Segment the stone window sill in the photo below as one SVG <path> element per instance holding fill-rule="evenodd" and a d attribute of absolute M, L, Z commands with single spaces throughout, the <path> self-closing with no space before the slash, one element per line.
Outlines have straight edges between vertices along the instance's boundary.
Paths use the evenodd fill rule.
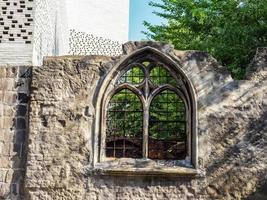
<path fill-rule="evenodd" d="M 96 164 L 94 168 L 90 171 L 95 175 L 100 175 L 123 176 L 164 176 L 164 177 L 168 176 L 193 177 L 197 176 L 199 174 L 198 170 L 187 164 L 182 164 L 178 161 L 156 161 L 148 159 L 128 159 L 118 159 L 101 162 Z"/>

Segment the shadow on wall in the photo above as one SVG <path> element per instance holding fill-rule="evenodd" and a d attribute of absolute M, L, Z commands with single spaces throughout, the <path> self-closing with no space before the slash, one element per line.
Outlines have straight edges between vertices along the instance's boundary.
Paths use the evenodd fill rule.
<path fill-rule="evenodd" d="M 233 91 L 237 97 L 234 103 L 228 100 L 228 105 L 223 107 L 222 111 L 209 114 L 208 119 L 210 130 L 208 130 L 212 148 L 210 159 L 206 162 L 212 165 L 206 164 L 208 184 L 203 187 L 202 190 L 206 190 L 209 195 L 214 198 L 221 198 L 240 199 L 250 195 L 258 188 L 264 187 L 267 177 L 267 122 L 266 124 L 267 117 L 266 94 L 261 93 L 266 90 L 266 78 L 264 83 L 242 83 L 235 89 L 247 88 L 247 92 L 243 93 Z M 256 193 L 261 191 L 260 189 L 256 191 L 255 195 L 261 195 Z M 267 199 L 267 195 L 263 193 L 264 199 Z"/>
<path fill-rule="evenodd" d="M 14 145 L 13 150 L 14 154 L 12 158 L 13 164 L 13 169 L 15 169 L 12 178 L 12 183 L 10 188 L 11 196 L 21 197 L 21 199 L 24 195 L 24 183 L 26 166 L 27 156 L 28 134 L 28 127 L 29 129 L 28 120 L 28 113 L 29 109 L 30 93 L 29 88 L 31 80 L 32 72 L 32 67 L 20 67 L 18 76 L 18 80 L 16 84 L 17 90 L 17 96 L 16 117 L 14 121 L 14 128 L 16 132 L 14 136 Z"/>
<path fill-rule="evenodd" d="M 265 177 L 265 181 L 261 183 L 260 183 L 255 192 L 250 195 L 245 199 L 248 200 L 266 200 L 267 198 L 267 177 Z"/>
<path fill-rule="evenodd" d="M 189 54 L 184 60 L 187 62 L 196 58 L 197 66 L 204 66 L 200 69 L 199 76 L 203 89 L 200 91 L 203 104 L 199 105 L 212 110 L 209 115 L 204 114 L 207 121 L 209 130 L 204 132 L 209 134 L 199 137 L 205 137 L 212 149 L 210 158 L 206 162 L 205 166 L 207 174 L 207 183 L 200 184 L 201 194 L 207 194 L 212 198 L 219 198 L 238 199 L 250 195 L 257 187 L 261 188 L 261 184 L 267 179 L 267 129 L 266 102 L 261 101 L 267 98 L 262 96 L 266 88 L 266 77 L 260 81 L 249 82 L 245 80 L 241 81 L 225 81 L 227 74 L 218 64 L 210 59 L 204 54 L 200 54 L 194 55 L 194 52 Z M 211 71 L 215 70 L 217 73 L 208 77 L 207 74 L 201 75 L 201 70 L 208 71 L 211 65 Z M 195 73 L 189 62 L 188 66 L 190 73 Z M 210 65 L 203 65 L 206 61 Z M 260 62 L 263 67 L 265 62 Z M 199 148 L 204 148 L 206 147 L 200 145 Z M 267 194 L 263 197 L 267 200 Z M 206 88 L 211 90 L 205 91 Z"/>
<path fill-rule="evenodd" d="M 90 180 L 90 184 L 95 188 L 100 188 L 97 194 L 92 195 L 105 197 L 103 198 L 123 197 L 126 195 L 143 198 L 152 196 L 156 198 L 166 199 L 191 197 L 209 199 L 245 199 L 250 200 L 255 199 L 260 200 L 267 199 L 266 180 L 267 182 L 267 120 L 267 94 L 262 94 L 266 87 L 266 81 L 261 83 L 245 82 L 240 81 L 238 85 L 231 89 L 232 102 L 227 98 L 223 100 L 229 102 L 222 108 L 218 109 L 218 112 L 212 112 L 207 115 L 208 127 L 208 135 L 200 137 L 208 137 L 212 149 L 209 159 L 203 164 L 206 171 L 206 177 L 199 177 L 195 179 L 178 177 L 174 178 L 142 177 L 114 177 L 110 176 L 96 177 Z M 248 91 L 241 89 L 246 87 Z M 94 191 L 89 189 L 89 193 Z M 201 146 L 198 148 L 207 148 Z M 111 192 L 108 195 L 107 191 Z"/>
<path fill-rule="evenodd" d="M 252 131 L 248 134 L 246 139 L 251 141 L 252 145 L 259 146 L 264 149 L 262 158 L 263 164 L 264 162 L 266 166 L 267 160 L 267 155 L 266 157 L 267 149 L 267 111 L 265 111 L 265 112 L 259 120 L 255 123 L 251 123 L 251 124 L 250 128 L 254 131 Z M 256 187 L 256 191 L 255 191 L 247 197 L 247 200 L 266 200 L 267 198 L 267 170 L 265 165 L 265 169 L 263 169 L 261 173 L 258 174 L 259 180 Z M 259 175 L 263 174 L 262 175 L 262 176 Z"/>
<path fill-rule="evenodd" d="M 182 197 L 210 199 L 245 199 L 249 200 L 256 199 L 267 199 L 266 189 L 267 173 L 267 93 L 263 93 L 267 90 L 267 77 L 259 82 L 241 81 L 235 81 L 229 80 L 223 83 L 223 77 L 227 76 L 222 69 L 212 65 L 211 70 L 219 71 L 218 77 L 214 77 L 216 83 L 211 82 L 209 77 L 201 77 L 201 80 L 196 80 L 205 86 L 213 88 L 213 84 L 220 84 L 214 86 L 214 90 L 207 92 L 205 97 L 208 101 L 205 102 L 205 107 L 213 109 L 202 114 L 207 122 L 208 129 L 205 135 L 200 135 L 200 137 L 205 137 L 208 142 L 207 146 L 198 146 L 204 149 L 211 148 L 211 153 L 202 166 L 206 171 L 206 176 L 194 179 L 178 177 L 174 178 L 142 177 L 116 177 L 108 176 L 89 178 L 89 194 L 99 197 L 101 199 L 118 197 L 122 198 L 126 196 L 140 198 L 175 199 Z M 209 71 L 205 66 L 201 64 L 201 59 L 197 66 L 203 66 L 199 73 Z M 188 65 L 187 70 L 191 73 L 195 73 Z M 204 56 L 198 55 L 197 59 Z"/>
<path fill-rule="evenodd" d="M 88 58 L 88 62 L 95 61 L 80 68 L 78 59 L 72 61 L 65 58 L 68 62 L 64 65 L 65 61 L 59 64 L 52 59 L 39 71 L 35 71 L 37 79 L 34 83 L 36 99 L 40 98 L 38 108 L 50 97 L 53 103 L 42 108 L 40 112 L 33 105 L 32 112 L 36 111 L 38 119 L 44 116 L 53 123 L 46 123 L 38 122 L 39 127 L 38 136 L 42 138 L 41 142 L 36 142 L 35 134 L 31 134 L 33 143 L 29 148 L 28 155 L 33 156 L 28 161 L 28 165 L 36 168 L 28 167 L 27 172 L 32 178 L 27 186 L 33 198 L 59 197 L 74 198 L 83 195 L 83 199 L 209 199 L 233 199 L 252 198 L 260 195 L 266 198 L 263 188 L 266 184 L 267 156 L 267 125 L 266 120 L 267 116 L 267 94 L 262 91 L 266 91 L 266 80 L 261 82 L 238 81 L 231 84 L 224 83 L 226 88 L 217 91 L 220 95 L 214 96 L 219 99 L 212 99 L 210 104 L 204 109 L 199 111 L 203 121 L 208 121 L 200 125 L 205 128 L 205 133 L 199 132 L 200 142 L 204 137 L 207 142 L 204 146 L 201 142 L 199 146 L 203 152 L 201 167 L 206 169 L 206 176 L 193 178 L 179 177 L 174 178 L 105 176 L 86 176 L 84 169 L 88 163 L 90 152 L 85 145 L 88 140 L 88 127 L 91 127 L 91 118 L 85 116 L 84 111 L 91 99 L 90 92 L 97 85 L 99 64 L 95 64 L 104 59 Z M 42 153 L 43 149 L 47 150 L 45 154 L 58 160 L 57 166 L 53 163 L 52 167 L 46 168 L 48 162 L 34 157 L 34 153 Z M 205 69 L 206 64 L 203 68 L 203 74 L 211 69 Z M 65 170 L 68 165 L 70 170 Z M 195 80 L 203 82 L 207 80 Z M 227 92 L 227 96 L 222 95 Z M 52 134 L 48 134 L 50 130 Z"/>
<path fill-rule="evenodd" d="M 24 194 L 24 183 L 26 164 L 27 155 L 28 135 L 28 119 L 29 99 L 30 101 L 29 92 L 29 87 L 31 79 L 31 67 L 12 67 L 12 71 L 15 73 L 13 78 L 15 83 L 13 92 L 12 101 L 10 101 L 5 105 L 5 109 L 10 111 L 9 114 L 13 121 L 9 126 L 6 123 L 9 133 L 13 135 L 10 142 L 11 145 L 10 148 L 9 160 L 10 164 L 9 163 L 10 168 L 7 176 L 11 176 L 9 184 L 9 191 L 1 198 L 6 199 L 18 199 L 23 198 Z M 8 71 L 9 69 L 5 69 Z"/>

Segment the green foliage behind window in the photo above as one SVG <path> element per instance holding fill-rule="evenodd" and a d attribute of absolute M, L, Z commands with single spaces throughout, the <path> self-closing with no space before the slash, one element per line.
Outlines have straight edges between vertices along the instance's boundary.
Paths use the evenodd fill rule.
<path fill-rule="evenodd" d="M 152 102 L 150 108 L 150 113 L 149 134 L 151 138 L 158 139 L 185 139 L 186 135 L 185 125 L 186 123 L 186 111 L 184 103 L 182 99 L 178 95 L 171 91 L 165 90 L 155 97 Z"/>

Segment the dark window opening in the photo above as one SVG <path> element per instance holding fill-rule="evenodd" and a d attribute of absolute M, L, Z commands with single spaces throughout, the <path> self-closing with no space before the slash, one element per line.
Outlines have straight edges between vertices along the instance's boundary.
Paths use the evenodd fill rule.
<path fill-rule="evenodd" d="M 123 157 L 140 158 L 142 157 L 142 119 L 143 121 L 142 112 L 142 105 L 139 98 L 133 93 L 127 89 L 123 89 L 114 95 L 111 99 L 108 106 L 107 119 L 106 148 L 106 157 L 115 157 L 119 158 Z"/>
<path fill-rule="evenodd" d="M 184 159 L 186 155 L 186 111 L 184 103 L 182 99 L 175 93 L 169 90 L 165 90 L 156 96 L 153 100 L 150 106 L 149 128 L 148 151 L 148 157 L 152 159 Z"/>
<path fill-rule="evenodd" d="M 173 70 L 168 66 L 157 60 L 149 59 L 141 59 L 137 62 L 126 65 L 119 75 L 113 86 L 113 95 L 107 103 L 104 112 L 105 151 L 106 157 L 121 158 L 146 158 L 160 160 L 184 160 L 188 155 L 188 134 L 190 134 L 191 119 L 190 101 L 186 85 L 180 74 Z"/>

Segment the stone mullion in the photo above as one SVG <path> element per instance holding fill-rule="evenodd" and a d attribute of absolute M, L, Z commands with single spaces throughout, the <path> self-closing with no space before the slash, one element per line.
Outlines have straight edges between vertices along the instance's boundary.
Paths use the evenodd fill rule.
<path fill-rule="evenodd" d="M 147 100 L 145 103 L 144 109 L 143 120 L 143 156 L 144 158 L 148 158 L 148 135 L 149 119 L 149 109 L 147 104 Z"/>
<path fill-rule="evenodd" d="M 149 132 L 148 134 L 149 122 L 149 100 L 148 102 L 150 90 L 148 80 L 148 74 L 146 74 L 144 90 L 145 92 L 145 98 L 143 116 L 143 156 L 144 158 L 148 158 L 148 138 Z M 147 71 L 146 73 L 148 73 Z"/>

